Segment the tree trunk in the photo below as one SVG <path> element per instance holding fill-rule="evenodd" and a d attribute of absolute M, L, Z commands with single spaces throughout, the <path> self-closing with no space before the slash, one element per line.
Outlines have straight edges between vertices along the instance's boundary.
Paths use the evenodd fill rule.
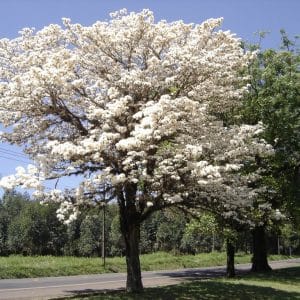
<path fill-rule="evenodd" d="M 140 230 L 140 226 L 134 223 L 129 225 L 128 231 L 125 236 L 126 257 L 127 271 L 127 275 L 126 290 L 129 292 L 140 292 L 143 288 L 141 276 L 141 272 L 139 256 L 139 248 Z"/>
<path fill-rule="evenodd" d="M 126 291 L 136 293 L 143 291 L 143 286 L 141 276 L 141 271 L 139 255 L 140 229 L 140 215 L 135 205 L 135 197 L 136 187 L 132 185 L 128 185 L 125 189 L 125 198 L 121 194 L 119 198 L 120 218 L 120 224 L 121 230 L 125 243 L 126 262 L 127 266 L 127 272 Z"/>
<path fill-rule="evenodd" d="M 228 239 L 226 240 L 226 244 L 227 262 L 227 266 L 226 271 L 227 277 L 234 277 L 235 275 L 234 259 L 235 253 L 235 248 L 230 239 Z"/>
<path fill-rule="evenodd" d="M 267 250 L 265 236 L 265 227 L 263 226 L 258 226 L 253 229 L 253 252 L 252 263 L 252 267 L 251 271 L 256 272 L 264 272 L 272 270 L 268 263 L 267 258 Z"/>

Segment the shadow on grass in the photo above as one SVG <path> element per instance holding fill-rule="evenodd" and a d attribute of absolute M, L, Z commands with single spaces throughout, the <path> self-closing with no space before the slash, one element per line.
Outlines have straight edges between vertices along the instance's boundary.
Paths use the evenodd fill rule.
<path fill-rule="evenodd" d="M 183 278 L 191 280 L 198 279 L 206 279 L 211 278 L 224 277 L 226 274 L 226 269 L 224 268 L 217 268 L 213 269 L 209 268 L 207 269 L 196 270 L 192 269 L 182 270 L 181 272 L 175 271 L 177 272 L 168 271 L 170 272 L 164 272 L 160 273 L 160 276 L 164 276 L 174 278 Z"/>
<path fill-rule="evenodd" d="M 276 282 L 284 284 L 296 284 L 300 286 L 300 267 L 288 267 L 290 268 L 285 268 L 278 270 L 274 270 L 270 272 L 264 273 L 250 273 L 249 275 L 245 276 L 246 279 L 250 279 L 253 281 L 260 281 L 262 280 L 267 281 Z"/>
<path fill-rule="evenodd" d="M 183 284 L 157 288 L 147 288 L 142 294 L 134 294 L 126 293 L 123 291 L 109 291 L 105 292 L 101 291 L 98 295 L 96 290 L 92 290 L 80 291 L 77 296 L 65 299 L 79 299 L 100 300 L 104 300 L 108 299 L 113 300 L 171 300 L 180 299 L 184 300 L 191 299 L 211 299 L 226 300 L 231 299 L 256 300 L 272 300 L 295 299 L 300 299 L 300 293 L 292 292 L 287 292 L 267 287 L 262 287 L 240 284 L 235 284 L 218 281 L 211 281 L 195 281 Z"/>
<path fill-rule="evenodd" d="M 300 299 L 300 293 L 293 293 L 276 290 L 272 288 L 247 285 L 240 284 L 238 285 L 230 283 L 210 280 L 211 281 L 196 281 L 176 286 L 169 286 L 162 289 L 157 288 L 147 290 L 145 297 L 139 298 L 148 299 L 165 299 L 163 300 L 172 299 L 222 299 L 226 300 L 231 299 L 268 299 L 280 300 L 285 299 Z M 126 297 L 122 299 L 132 299 Z"/>
<path fill-rule="evenodd" d="M 236 299 L 249 300 L 272 300 L 295 299 L 300 299 L 300 292 L 291 292 L 282 290 L 267 286 L 256 286 L 254 281 L 264 281 L 277 283 L 298 286 L 300 282 L 300 267 L 294 267 L 274 271 L 262 274 L 248 274 L 244 276 L 240 276 L 232 282 L 217 278 L 207 279 L 197 279 L 193 278 L 193 280 L 182 284 L 153 288 L 146 288 L 142 294 L 131 294 L 121 290 L 115 291 L 92 290 L 76 291 L 68 291 L 76 296 L 64 299 L 113 300 L 171 300 L 205 299 L 232 300 Z M 243 283 L 239 283 L 239 279 L 243 279 Z M 247 279 L 250 282 L 247 284 Z"/>

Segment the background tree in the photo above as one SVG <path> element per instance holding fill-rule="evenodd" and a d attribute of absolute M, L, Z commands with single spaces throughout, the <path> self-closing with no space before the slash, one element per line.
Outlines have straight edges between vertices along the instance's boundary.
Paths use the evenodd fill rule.
<path fill-rule="evenodd" d="M 35 201 L 28 201 L 28 199 L 20 194 L 18 194 L 16 200 L 12 200 L 16 195 L 11 194 L 9 198 L 4 200 L 10 202 L 8 210 L 3 210 L 7 217 L 7 245 L 10 253 L 29 255 L 61 255 L 63 252 L 63 248 L 66 241 L 66 226 L 59 222 L 56 216 L 56 212 L 58 205 L 53 203 L 45 206 Z M 9 214 L 16 211 L 12 206 L 16 203 L 20 204 L 23 203 L 18 214 Z"/>
<path fill-rule="evenodd" d="M 18 221 L 20 215 L 22 211 L 26 209 L 26 208 L 29 203 L 29 198 L 27 194 L 23 195 L 14 191 L 5 192 L 1 200 L 1 225 L 2 233 L 1 231 L 2 241 L 2 248 L 4 253 L 20 253 L 22 248 L 22 242 L 26 238 L 17 230 L 21 225 L 21 220 Z M 17 243 L 18 238 L 20 239 L 20 244 Z"/>
<path fill-rule="evenodd" d="M 87 215 L 82 222 L 80 226 L 80 237 L 78 242 L 79 244 L 79 254 L 83 256 L 101 256 L 101 252 L 102 230 L 102 225 L 103 223 L 99 216 L 95 215 Z"/>
<path fill-rule="evenodd" d="M 0 202 L 0 255 L 3 256 L 7 255 L 8 253 L 8 247 L 7 242 L 8 236 L 8 232 L 9 216 L 6 210 L 5 210 L 2 202 Z"/>
<path fill-rule="evenodd" d="M 75 220 L 69 224 L 68 223 L 67 230 L 67 241 L 65 245 L 64 246 L 64 254 L 66 255 L 75 256 L 79 256 L 80 252 L 79 248 L 80 230 L 80 226 L 83 218 L 82 219 L 82 215 Z"/>
<path fill-rule="evenodd" d="M 299 230 L 297 230 L 292 222 L 289 222 L 280 227 L 280 232 L 278 236 L 279 241 L 278 242 L 278 247 L 282 247 L 282 249 L 279 248 L 278 251 L 283 250 L 282 253 L 291 256 L 294 251 L 299 247 L 299 236 L 300 238 Z"/>
<path fill-rule="evenodd" d="M 157 230 L 156 239 L 157 245 L 160 250 L 167 251 L 171 251 L 174 253 L 178 253 L 180 249 L 181 240 L 182 238 L 186 223 L 186 218 L 178 211 L 170 211 L 170 210 L 165 213 L 164 217 Z"/>
<path fill-rule="evenodd" d="M 125 254 L 125 245 L 124 240 L 121 233 L 120 226 L 120 218 L 118 214 L 112 219 L 111 228 L 111 234 L 110 232 L 111 240 L 110 255 L 115 256 L 124 256 Z"/>
<path fill-rule="evenodd" d="M 217 222 L 213 215 L 208 213 L 201 213 L 198 219 L 193 219 L 188 223 L 186 224 L 183 237 L 181 243 L 181 249 L 186 252 L 190 253 L 211 252 L 221 248 L 220 244 L 220 240 L 217 236 L 218 226 Z"/>
<path fill-rule="evenodd" d="M 159 211 L 153 213 L 148 219 L 144 221 L 141 227 L 141 231 L 140 248 L 141 253 L 149 253 L 153 252 L 157 250 L 161 250 L 158 243 L 158 233 L 159 229 L 162 224 L 162 223 L 167 221 L 163 212 Z"/>
<path fill-rule="evenodd" d="M 294 42 L 289 39 L 286 33 L 282 29 L 282 48 L 280 51 L 269 49 L 262 51 L 258 54 L 257 59 L 251 65 L 249 69 L 249 73 L 252 77 L 250 91 L 245 101 L 243 115 L 244 121 L 254 125 L 260 119 L 266 127 L 263 136 L 275 149 L 275 156 L 270 159 L 267 164 L 267 171 L 264 176 L 264 184 L 268 185 L 269 189 L 262 195 L 261 201 L 267 201 L 275 209 L 279 209 L 293 219 L 295 226 L 299 226 L 300 206 L 299 198 L 300 192 L 300 168 L 299 164 L 300 142 L 300 79 L 299 67 L 300 57 Z M 266 220 L 253 229 L 254 241 L 254 250 L 253 265 L 252 269 L 255 271 L 269 270 L 266 257 L 265 234 Z"/>

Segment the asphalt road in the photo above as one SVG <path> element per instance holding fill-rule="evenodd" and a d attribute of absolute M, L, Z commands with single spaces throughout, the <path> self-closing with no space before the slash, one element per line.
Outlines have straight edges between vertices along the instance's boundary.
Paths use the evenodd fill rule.
<path fill-rule="evenodd" d="M 115 289 L 124 289 L 126 282 L 126 273 L 108 273 L 110 274 L 88 275 L 61 277 L 34 278 L 26 279 L 8 279 L 0 280 L 0 299 L 2 300 L 15 299 L 13 300 L 22 299 L 48 299 L 85 294 L 95 292 Z M 175 284 L 191 279 L 224 276 L 225 272 L 225 266 L 217 267 L 190 269 L 144 272 L 142 273 L 143 283 L 145 287 Z M 273 269 L 296 266 L 300 266 L 300 259 L 290 259 L 290 260 L 270 262 Z M 251 268 L 249 264 L 236 265 L 237 272 L 245 272 Z"/>

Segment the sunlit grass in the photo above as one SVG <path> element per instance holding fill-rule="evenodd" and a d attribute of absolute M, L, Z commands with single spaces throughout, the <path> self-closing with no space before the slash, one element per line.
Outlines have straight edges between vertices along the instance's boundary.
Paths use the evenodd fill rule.
<path fill-rule="evenodd" d="M 58 257 L 48 256 L 10 256 L 8 257 L 0 257 L 0 278 L 16 278 L 37 277 L 62 276 L 88 274 L 95 274 L 111 272 L 126 272 L 125 257 L 106 258 L 106 268 L 103 267 L 101 258 Z M 162 252 L 157 253 L 141 255 L 141 263 L 143 271 L 186 268 L 203 267 L 223 265 L 226 263 L 226 254 L 217 252 L 211 253 L 206 253 L 195 255 L 174 255 L 170 253 Z M 236 257 L 236 263 L 250 263 L 250 255 L 238 254 Z M 286 259 L 286 256 L 271 256 L 270 259 Z"/>

